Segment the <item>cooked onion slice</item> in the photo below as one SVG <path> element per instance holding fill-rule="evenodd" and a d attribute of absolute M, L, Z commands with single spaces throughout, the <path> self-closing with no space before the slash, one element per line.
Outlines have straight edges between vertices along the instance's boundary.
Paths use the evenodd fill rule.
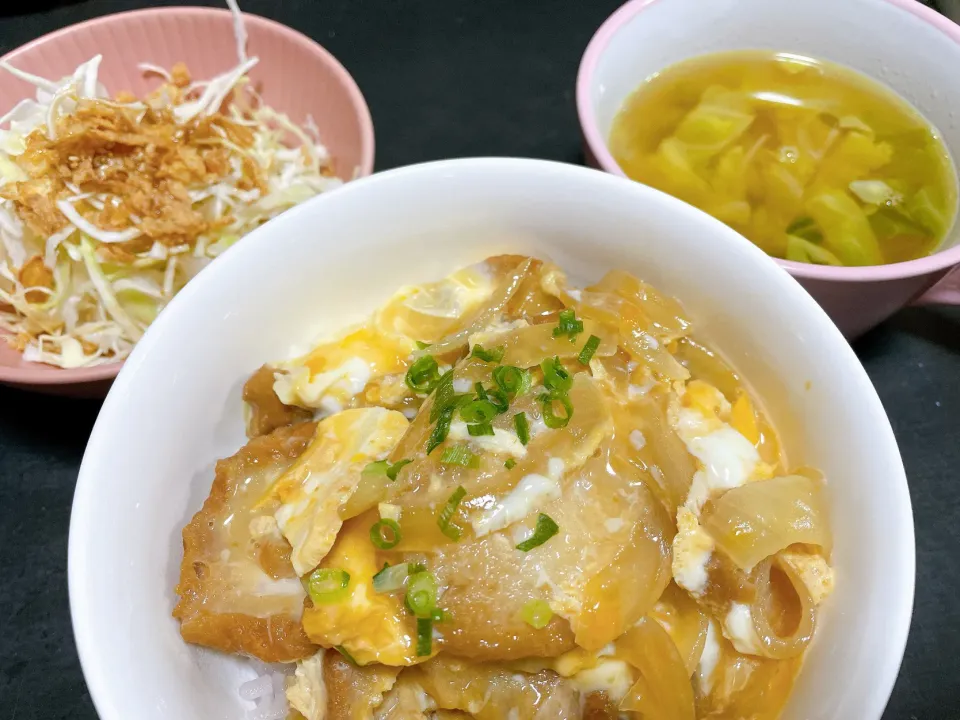
<path fill-rule="evenodd" d="M 762 643 L 765 656 L 775 659 L 783 659 L 797 656 L 804 652 L 814 632 L 816 616 L 815 606 L 808 590 L 802 579 L 789 564 L 775 558 L 764 561 L 755 572 L 756 596 L 751 606 L 751 615 L 755 629 Z"/>
<path fill-rule="evenodd" d="M 500 363 L 505 365 L 527 368 L 536 366 L 548 358 L 559 357 L 564 359 L 578 356 L 587 340 L 592 334 L 600 338 L 600 344 L 593 356 L 606 357 L 614 355 L 617 350 L 617 337 L 602 327 L 595 321 L 583 320 L 584 330 L 572 340 L 568 335 L 554 336 L 557 323 L 546 323 L 513 329 L 485 339 L 484 346 L 504 347 L 506 351 Z"/>
<path fill-rule="evenodd" d="M 674 642 L 683 660 L 689 676 L 693 674 L 699 663 L 705 644 L 708 627 L 708 618 L 697 603 L 688 593 L 680 589 L 675 583 L 671 582 L 649 615 L 654 618 L 663 626 Z"/>
<path fill-rule="evenodd" d="M 795 543 L 817 545 L 829 552 L 831 541 L 827 519 L 826 507 L 819 482 L 800 475 L 791 475 L 754 482 L 729 490 L 716 500 L 706 505 L 700 519 L 701 526 L 713 537 L 719 547 L 742 569 L 749 571 L 764 559 Z"/>
<path fill-rule="evenodd" d="M 494 291 L 488 301 L 477 309 L 463 321 L 463 329 L 433 344 L 427 349 L 422 350 L 419 354 L 442 355 L 448 352 L 460 349 L 467 344 L 470 336 L 485 329 L 496 322 L 530 272 L 534 261 L 527 257 L 512 272 L 508 274 Z"/>
<path fill-rule="evenodd" d="M 662 720 L 693 720 L 695 713 L 694 695 L 690 675 L 678 650 L 670 636 L 657 621 L 649 617 L 645 617 L 616 641 L 617 653 L 640 672 L 640 677 L 630 689 L 620 705 L 620 710 L 639 713 L 641 717 Z"/>
<path fill-rule="evenodd" d="M 634 526 L 628 541 L 614 560 L 588 580 L 584 588 L 581 611 L 573 623 L 577 644 L 589 651 L 596 651 L 617 638 L 650 610 L 671 580 L 671 545 L 675 527 L 663 506 L 644 485 L 640 484 L 637 489 L 642 495 L 640 502 L 645 508 L 643 517 Z"/>

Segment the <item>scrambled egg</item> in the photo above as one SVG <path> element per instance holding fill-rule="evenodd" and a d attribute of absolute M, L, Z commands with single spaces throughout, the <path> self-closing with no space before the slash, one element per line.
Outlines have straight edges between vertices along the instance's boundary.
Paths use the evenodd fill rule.
<path fill-rule="evenodd" d="M 395 594 L 376 594 L 373 589 L 372 578 L 381 569 L 377 562 L 376 549 L 370 541 L 369 529 L 373 521 L 368 513 L 343 525 L 335 544 L 324 560 L 321 566 L 340 569 L 349 574 L 349 596 L 338 603 L 314 605 L 303 610 L 303 625 L 308 637 L 314 642 L 325 647 L 342 647 L 360 664 L 375 662 L 393 666 L 409 665 L 426 660 L 416 656 L 413 620 L 403 605 L 402 597 Z"/>
<path fill-rule="evenodd" d="M 362 408 L 340 412 L 318 423 L 313 441 L 301 457 L 274 485 L 270 492 L 282 502 L 274 515 L 281 531 L 292 547 L 291 561 L 298 575 L 305 575 L 317 566 L 333 545 L 341 526 L 338 509 L 353 493 L 360 481 L 363 469 L 370 463 L 386 457 L 399 441 L 409 424 L 402 413 L 382 408 Z"/>

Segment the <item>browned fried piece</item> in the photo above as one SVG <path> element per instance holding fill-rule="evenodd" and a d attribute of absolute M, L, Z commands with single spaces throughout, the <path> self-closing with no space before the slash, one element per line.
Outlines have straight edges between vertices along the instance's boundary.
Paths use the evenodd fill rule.
<path fill-rule="evenodd" d="M 278 476 L 305 450 L 315 432 L 315 422 L 282 428 L 253 440 L 233 456 L 217 463 L 215 477 L 210 493 L 202 508 L 183 530 L 184 553 L 177 593 L 180 599 L 172 615 L 181 621 L 181 633 L 185 640 L 235 654 L 247 655 L 269 662 L 288 662 L 310 656 L 318 649 L 307 639 L 300 622 L 304 593 L 289 561 L 289 546 L 276 530 L 272 506 L 262 507 L 260 501 Z"/>
<path fill-rule="evenodd" d="M 589 693 L 585 698 L 582 718 L 585 720 L 616 720 L 619 716 L 617 707 L 603 691 Z"/>
<path fill-rule="evenodd" d="M 468 711 L 477 720 L 502 720 L 509 717 L 515 720 L 579 720 L 581 716 L 581 695 L 570 683 L 552 671 L 544 670 L 535 674 L 518 673 L 495 665 L 473 663 L 446 657 L 442 654 L 409 670 L 440 709 Z"/>
<path fill-rule="evenodd" d="M 334 650 L 329 650 L 324 653 L 323 673 L 328 699 L 326 720 L 364 720 L 371 717 L 371 711 L 382 703 L 384 694 L 392 688 L 401 669 L 377 664 L 361 667 L 354 665 Z"/>
<path fill-rule="evenodd" d="M 442 648 L 445 653 L 476 661 L 514 660 L 532 657 L 554 657 L 575 648 L 574 635 L 568 622 L 556 615 L 546 627 L 538 630 L 522 620 L 520 614 L 525 603 L 537 594 L 536 581 L 524 572 L 512 544 L 500 535 L 490 535 L 481 539 L 451 546 L 435 556 L 431 565 L 441 582 L 448 586 L 440 602 L 452 618 L 438 626 L 443 637 Z"/>
<path fill-rule="evenodd" d="M 52 289 L 54 285 L 54 278 L 52 270 L 45 265 L 41 256 L 35 255 L 24 264 L 19 273 L 19 281 L 26 288 L 47 288 Z M 31 290 L 25 293 L 26 300 L 31 303 L 42 303 L 49 299 L 48 294 L 40 290 Z"/>
<path fill-rule="evenodd" d="M 238 187 L 266 189 L 262 171 L 250 158 L 234 149 L 252 146 L 253 132 L 218 114 L 178 126 L 170 110 L 138 109 L 100 100 L 82 101 L 74 113 L 58 118 L 55 139 L 50 141 L 43 129 L 34 130 L 26 139 L 26 150 L 17 162 L 30 179 L 3 187 L 2 196 L 13 200 L 19 217 L 42 238 L 62 228 L 67 222 L 56 206 L 57 199 L 74 194 L 65 187 L 70 182 L 84 192 L 109 193 L 121 199 L 117 204 L 107 202 L 101 211 L 78 204 L 78 209 L 94 224 L 110 231 L 129 227 L 137 215 L 142 235 L 119 248 L 131 253 L 148 249 L 155 241 L 171 246 L 194 243 L 199 235 L 214 227 L 194 206 L 188 192 L 189 188 L 214 183 L 232 173 L 230 158 L 236 154 L 244 171 Z M 189 83 L 189 74 L 183 65 L 174 68 L 173 83 L 162 90 L 183 101 L 181 88 Z M 220 224 L 233 221 L 226 217 Z"/>
<path fill-rule="evenodd" d="M 255 372 L 244 385 L 242 397 L 245 402 L 249 404 L 251 411 L 247 425 L 247 435 L 252 438 L 267 434 L 281 427 L 303 422 L 310 419 L 312 413 L 303 409 L 283 404 L 274 391 L 274 371 L 265 364 Z"/>

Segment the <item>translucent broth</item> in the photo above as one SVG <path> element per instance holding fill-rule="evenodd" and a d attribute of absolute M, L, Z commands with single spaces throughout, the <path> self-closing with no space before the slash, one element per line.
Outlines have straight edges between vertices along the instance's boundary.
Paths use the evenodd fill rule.
<path fill-rule="evenodd" d="M 937 131 L 911 105 L 880 83 L 837 64 L 771 51 L 749 50 L 703 55 L 674 65 L 646 80 L 625 102 L 613 122 L 609 143 L 612 155 L 629 177 L 674 195 L 716 216 L 775 257 L 833 265 L 874 265 L 912 260 L 935 252 L 954 222 L 957 205 L 957 181 L 953 163 Z"/>

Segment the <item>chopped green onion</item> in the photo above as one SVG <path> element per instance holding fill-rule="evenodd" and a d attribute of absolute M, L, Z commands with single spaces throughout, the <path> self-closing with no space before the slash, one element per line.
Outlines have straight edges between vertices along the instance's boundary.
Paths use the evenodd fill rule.
<path fill-rule="evenodd" d="M 308 592 L 315 605 L 336 603 L 342 601 L 350 593 L 348 588 L 350 576 L 346 571 L 338 569 L 318 568 L 310 574 L 308 581 Z"/>
<path fill-rule="evenodd" d="M 454 492 L 450 497 L 438 516 L 437 523 L 442 533 L 449 538 L 455 541 L 460 539 L 462 532 L 461 528 L 453 524 L 452 520 L 457 510 L 460 503 L 466 495 L 466 491 L 462 486 L 458 486 Z"/>
<path fill-rule="evenodd" d="M 464 445 L 453 445 L 446 448 L 441 457 L 440 462 L 444 464 L 458 465 L 464 467 L 475 469 L 479 467 L 479 457 L 473 453 Z"/>
<path fill-rule="evenodd" d="M 436 606 L 437 596 L 437 585 L 436 580 L 430 572 L 422 571 L 410 576 L 407 585 L 406 604 L 417 618 L 430 618 Z"/>
<path fill-rule="evenodd" d="M 405 379 L 407 385 L 417 393 L 428 394 L 433 391 L 440 379 L 438 365 L 434 357 L 428 355 L 418 359 L 411 365 L 406 374 Z"/>
<path fill-rule="evenodd" d="M 468 423 L 477 422 L 488 422 L 494 418 L 497 414 L 497 407 L 488 399 L 473 400 L 461 407 L 459 411 L 461 418 Z"/>
<path fill-rule="evenodd" d="M 342 656 L 352 664 L 356 666 L 360 666 L 357 662 L 347 650 L 342 645 L 338 645 L 333 648 L 338 651 Z"/>
<path fill-rule="evenodd" d="M 432 628 L 433 622 L 431 618 L 417 618 L 417 630 L 416 653 L 418 657 L 423 657 L 430 656 L 432 652 Z"/>
<path fill-rule="evenodd" d="M 386 474 L 389 479 L 393 481 L 396 480 L 401 469 L 413 461 L 409 459 L 402 459 L 387 469 Z"/>
<path fill-rule="evenodd" d="M 497 414 L 501 414 L 505 412 L 509 409 L 509 400 L 506 395 L 502 390 L 490 388 L 487 392 L 487 398 L 495 407 Z"/>
<path fill-rule="evenodd" d="M 572 403 L 568 395 L 564 394 L 550 393 L 543 393 L 540 398 L 543 419 L 548 428 L 555 429 L 559 429 L 565 427 L 569 422 L 574 411 Z M 562 403 L 565 412 L 565 416 L 558 416 L 554 411 L 553 407 L 556 402 Z"/>
<path fill-rule="evenodd" d="M 473 437 L 486 436 L 494 436 L 495 432 L 491 423 L 487 422 L 478 423 L 469 425 L 467 427 L 469 435 Z"/>
<path fill-rule="evenodd" d="M 588 365 L 598 348 L 601 341 L 599 337 L 591 334 L 581 351 L 578 357 L 579 364 Z"/>
<path fill-rule="evenodd" d="M 374 575 L 372 579 L 373 589 L 375 593 L 386 593 L 393 592 L 402 588 L 406 579 L 410 573 L 408 563 L 401 563 L 393 566 L 386 565 L 383 569 Z"/>
<path fill-rule="evenodd" d="M 535 629 L 542 629 L 548 625 L 552 619 L 553 613 L 546 601 L 538 599 L 527 602 L 523 607 L 520 614 L 522 620 Z"/>
<path fill-rule="evenodd" d="M 514 366 L 499 366 L 492 371 L 493 378 L 502 391 L 510 395 L 521 395 L 529 388 L 531 380 L 529 372 Z"/>
<path fill-rule="evenodd" d="M 526 446 L 529 441 L 529 426 L 528 421 L 524 412 L 519 412 L 513 417 L 514 425 L 518 438 L 522 445 Z"/>
<path fill-rule="evenodd" d="M 516 461 L 514 458 L 510 458 L 504 463 L 505 469 L 509 470 L 516 466 Z"/>
<path fill-rule="evenodd" d="M 553 337 L 559 337 L 565 335 L 569 336 L 571 342 L 574 342 L 577 335 L 583 332 L 584 328 L 583 322 L 576 319 L 575 312 L 572 308 L 559 312 L 559 322 L 558 327 L 553 330 Z"/>
<path fill-rule="evenodd" d="M 524 552 L 527 552 L 541 545 L 558 533 L 559 527 L 554 520 L 545 514 L 539 513 L 534 532 L 532 536 L 518 544 L 516 548 Z"/>
<path fill-rule="evenodd" d="M 371 542 L 378 548 L 382 550 L 389 550 L 396 546 L 402 538 L 399 524 L 395 521 L 387 518 L 383 518 L 375 523 L 370 530 L 370 534 Z"/>
<path fill-rule="evenodd" d="M 426 451 L 428 455 L 437 447 L 444 442 L 449 432 L 451 422 L 454 410 L 453 408 L 449 408 L 439 415 L 439 417 L 429 439 Z"/>
<path fill-rule="evenodd" d="M 453 385 L 453 369 L 442 375 L 436 384 L 433 405 L 431 409 L 430 421 L 435 423 L 440 416 L 455 400 L 455 395 Z"/>
<path fill-rule="evenodd" d="M 408 563 L 408 571 L 409 575 L 413 575 L 419 572 L 422 572 L 426 570 L 426 565 L 422 563 Z"/>
<path fill-rule="evenodd" d="M 379 460 L 381 461 L 372 462 L 365 466 L 361 473 L 364 475 L 386 475 L 390 467 L 388 460 Z"/>
<path fill-rule="evenodd" d="M 486 363 L 495 362 L 500 362 L 504 356 L 505 348 L 501 346 L 490 350 L 486 350 L 478 344 L 474 346 L 470 356 L 471 358 L 475 357 Z"/>
<path fill-rule="evenodd" d="M 430 343 L 426 343 L 421 341 L 416 341 L 417 348 L 421 350 L 425 349 L 429 347 L 430 347 Z"/>
<path fill-rule="evenodd" d="M 487 400 L 487 394 L 481 382 L 477 381 L 474 386 L 477 398 L 483 400 Z"/>
<path fill-rule="evenodd" d="M 544 385 L 549 389 L 556 392 L 565 392 L 569 391 L 573 383 L 573 379 L 564 367 L 558 357 L 551 359 L 547 358 L 541 364 L 541 368 L 544 374 Z"/>
<path fill-rule="evenodd" d="M 435 623 L 445 622 L 450 620 L 450 614 L 444 610 L 440 608 L 435 608 L 432 613 L 431 620 Z"/>

